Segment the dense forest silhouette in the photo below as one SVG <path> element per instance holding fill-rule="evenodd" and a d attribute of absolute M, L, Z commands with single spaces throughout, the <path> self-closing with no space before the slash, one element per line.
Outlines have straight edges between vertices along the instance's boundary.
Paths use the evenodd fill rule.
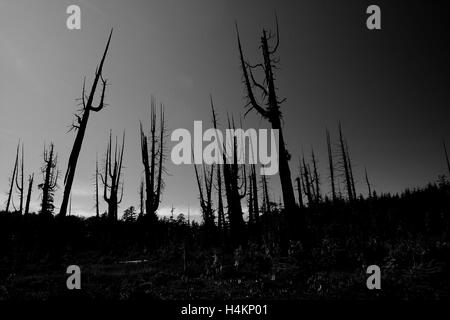
<path fill-rule="evenodd" d="M 275 32 L 263 30 L 260 39 L 260 61 L 247 62 L 237 24 L 236 37 L 243 88 L 247 101 L 242 115 L 255 114 L 279 131 L 279 174 L 272 177 L 260 175 L 257 165 L 239 164 L 236 158 L 223 164 L 193 166 L 196 180 L 192 183 L 198 190 L 202 222 L 193 221 L 188 212 L 170 217 L 157 216 L 164 188 L 165 164 L 168 160 L 166 120 L 162 104 L 159 108 L 152 97 L 150 121 L 144 119 L 139 125 L 140 141 L 127 141 L 125 133 L 115 137 L 111 128 L 103 159 L 97 159 L 95 177 L 95 214 L 87 219 L 71 215 L 71 191 L 84 138 L 89 139 L 89 116 L 101 116 L 108 87 L 103 71 L 112 37 L 111 31 L 90 90 L 83 84 L 80 105 L 70 129 L 75 137 L 64 176 L 60 176 L 57 147 L 52 143 L 44 148 L 40 176 L 26 172 L 24 142 L 18 143 L 9 180 L 7 201 L 0 215 L 0 300 L 44 300 L 68 297 L 103 300 L 176 299 L 198 298 L 212 299 L 249 298 L 285 299 L 334 299 L 338 298 L 375 299 L 447 298 L 450 291 L 449 263 L 450 251 L 450 165 L 446 145 L 443 141 L 443 155 L 448 171 L 426 186 L 396 194 L 377 194 L 366 168 L 364 177 L 355 177 L 349 145 L 338 119 L 336 137 L 329 128 L 323 133 L 328 152 L 327 177 L 320 177 L 315 149 L 304 150 L 301 159 L 292 159 L 283 136 L 283 99 L 278 96 L 275 73 L 278 65 L 279 30 L 277 20 Z M 142 175 L 139 185 L 140 202 L 119 214 L 119 205 L 126 194 L 123 169 L 126 161 L 126 143 L 140 143 Z M 83 290 L 67 291 L 65 269 L 72 264 L 81 265 L 83 272 Z M 371 291 L 366 288 L 366 267 L 375 264 L 382 269 L 383 291 Z M 210 102 L 211 124 L 216 130 L 222 122 L 229 128 L 237 128 L 233 115 L 225 116 L 215 108 L 212 96 Z M 274 199 L 269 192 L 271 182 L 279 178 L 282 194 L 281 199 Z M 41 204 L 39 212 L 30 212 L 30 200 L 33 194 L 40 193 Z M 57 191 L 64 193 L 59 212 L 55 212 L 54 195 Z M 107 202 L 107 211 L 100 214 L 99 201 Z M 235 153 L 238 144 L 236 139 L 232 146 L 222 144 L 223 149 L 231 148 Z M 94 106 L 95 95 L 100 96 L 98 105 Z M 356 179 L 364 182 L 357 188 Z"/>

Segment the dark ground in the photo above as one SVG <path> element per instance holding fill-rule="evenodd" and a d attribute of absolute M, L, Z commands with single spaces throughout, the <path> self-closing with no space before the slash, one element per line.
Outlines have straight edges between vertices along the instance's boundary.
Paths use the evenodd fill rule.
<path fill-rule="evenodd" d="M 332 204 L 326 201 L 314 208 L 305 209 L 308 242 L 292 241 L 287 256 L 280 253 L 277 231 L 284 215 L 276 210 L 262 218 L 260 237 L 251 237 L 246 245 L 236 249 L 226 245 L 227 240 L 206 241 L 202 226 L 194 224 L 189 227 L 184 218 L 160 220 L 151 231 L 140 221 L 120 221 L 112 223 L 100 218 L 83 219 L 69 216 L 64 220 L 36 215 L 23 216 L 16 213 L 0 213 L 0 300 L 17 301 L 48 301 L 74 297 L 91 301 L 134 300 L 148 299 L 179 300 L 201 299 L 212 300 L 247 299 L 279 300 L 290 299 L 314 300 L 331 299 L 371 300 L 448 299 L 450 290 L 450 243 L 448 238 L 450 222 L 450 189 L 448 183 L 444 182 L 398 195 L 384 195 L 359 200 L 351 206 L 347 203 Z M 381 267 L 381 290 L 368 290 L 366 286 L 366 267 L 374 263 Z M 68 290 L 66 286 L 66 268 L 73 264 L 81 267 L 81 290 Z"/>

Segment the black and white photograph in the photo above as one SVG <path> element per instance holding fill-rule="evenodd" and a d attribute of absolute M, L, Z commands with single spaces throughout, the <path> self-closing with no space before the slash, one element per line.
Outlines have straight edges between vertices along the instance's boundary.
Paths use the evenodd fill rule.
<path fill-rule="evenodd" d="M 200 319 L 213 318 L 286 319 L 279 312 L 288 310 L 293 319 L 300 319 L 302 303 L 363 303 L 367 306 L 408 302 L 449 302 L 450 288 L 450 27 L 445 1 L 282 0 L 0 0 L 0 305 L 17 304 L 138 305 L 156 305 L 164 314 L 152 318 Z"/>

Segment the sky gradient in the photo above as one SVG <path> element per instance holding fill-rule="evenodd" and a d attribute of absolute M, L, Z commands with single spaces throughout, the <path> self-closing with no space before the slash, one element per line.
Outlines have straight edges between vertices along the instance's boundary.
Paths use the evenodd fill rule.
<path fill-rule="evenodd" d="M 0 205 L 4 207 L 18 139 L 23 140 L 25 148 L 25 175 L 34 172 L 37 184 L 43 179 L 40 170 L 44 145 L 54 142 L 60 171 L 64 175 L 75 134 L 66 133 L 75 113 L 84 76 L 90 86 L 111 28 L 115 28 L 104 67 L 104 76 L 111 82 L 106 92 L 107 109 L 91 115 L 79 160 L 72 192 L 72 213 L 82 215 L 94 215 L 93 179 L 96 155 L 103 159 L 110 128 L 117 135 L 126 130 L 125 160 L 125 194 L 119 212 L 132 205 L 138 206 L 138 191 L 143 169 L 140 157 L 139 120 L 148 128 L 150 98 L 153 94 L 165 107 L 168 133 L 177 128 L 192 130 L 194 120 L 202 120 L 205 127 L 210 126 L 209 94 L 213 96 L 221 125 L 225 123 L 227 112 L 239 118 L 245 104 L 234 24 L 238 23 L 245 56 L 254 63 L 260 58 L 259 39 L 262 28 L 273 29 L 275 9 L 279 20 L 281 41 L 278 53 L 281 60 L 276 75 L 279 96 L 288 100 L 282 105 L 285 140 L 292 155 L 291 170 L 294 178 L 298 170 L 297 160 L 302 150 L 309 159 L 312 146 L 318 158 L 324 193 L 328 191 L 325 128 L 329 129 L 335 142 L 337 135 L 337 122 L 341 121 L 354 165 L 357 193 L 367 194 L 363 176 L 365 166 L 376 192 L 399 192 L 405 189 L 423 186 L 445 172 L 442 138 L 450 144 L 449 75 L 448 49 L 445 44 L 448 29 L 440 2 L 426 3 L 377 1 L 382 11 L 382 30 L 370 31 L 365 28 L 367 1 L 284 1 L 280 3 L 272 1 L 136 1 L 101 0 L 91 1 L 44 1 L 2 0 L 0 7 Z M 160 214 L 167 214 L 173 204 L 176 215 L 191 207 L 191 214 L 198 214 L 199 203 L 193 167 L 189 165 L 174 166 L 169 157 Z M 66 9 L 72 3 L 81 7 L 81 30 L 68 30 Z M 244 127 L 263 128 L 268 124 L 253 112 L 245 118 Z M 280 197 L 279 177 L 275 176 L 270 179 L 270 192 L 276 200 Z M 40 198 L 35 185 L 31 209 L 38 210 Z M 54 203 L 59 207 L 64 186 L 61 179 Z M 101 211 L 107 208 L 101 200 Z M 169 143 L 169 152 L 174 143 Z"/>

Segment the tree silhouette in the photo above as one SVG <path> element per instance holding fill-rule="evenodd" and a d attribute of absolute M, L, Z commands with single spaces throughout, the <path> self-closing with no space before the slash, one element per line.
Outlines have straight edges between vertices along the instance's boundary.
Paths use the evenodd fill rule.
<path fill-rule="evenodd" d="M 57 156 L 54 152 L 54 145 L 55 144 L 51 143 L 49 149 L 44 148 L 44 152 L 43 157 L 44 163 L 41 170 L 43 177 L 43 182 L 37 186 L 42 190 L 42 197 L 41 208 L 40 215 L 46 215 L 53 214 L 54 208 L 54 193 L 58 187 L 57 183 L 59 175 L 59 172 L 56 167 L 57 165 Z"/>
<path fill-rule="evenodd" d="M 66 173 L 64 179 L 64 186 L 65 184 L 63 199 L 59 214 L 62 217 L 66 216 L 68 204 L 78 159 L 81 149 L 91 111 L 98 112 L 102 110 L 105 105 L 104 103 L 105 91 L 108 82 L 103 77 L 103 66 L 109 46 L 112 34 L 112 30 L 111 30 L 106 47 L 103 54 L 100 64 L 95 73 L 95 77 L 88 97 L 85 93 L 85 80 L 83 84 L 81 101 L 82 107 L 80 111 L 81 115 L 75 115 L 77 119 L 77 124 L 73 123 L 71 129 L 78 131 L 69 157 Z M 102 83 L 102 91 L 99 105 L 96 107 L 93 106 L 95 93 L 100 80 Z"/>
<path fill-rule="evenodd" d="M 112 143 L 111 132 L 110 130 L 109 140 L 105 157 L 105 162 L 104 173 L 100 175 L 104 188 L 103 196 L 108 205 L 108 214 L 107 216 L 110 221 L 116 221 L 118 218 L 118 204 L 120 204 L 123 198 L 123 185 L 124 185 L 122 177 L 123 159 L 125 136 L 125 132 L 123 133 L 122 144 L 123 145 L 119 146 L 117 136 L 115 139 L 115 144 L 114 153 L 112 150 Z M 118 195 L 120 189 L 120 196 Z M 109 190 L 109 196 L 107 195 Z"/>
<path fill-rule="evenodd" d="M 8 194 L 7 202 L 5 211 L 8 212 L 9 212 L 9 208 L 12 200 L 13 190 L 15 182 L 17 169 L 18 169 L 18 163 L 19 153 L 20 139 L 19 142 L 17 146 L 15 161 L 14 163 L 12 177 L 11 175 L 10 182 L 10 186 Z"/>
<path fill-rule="evenodd" d="M 165 145 L 164 141 L 165 135 L 164 109 L 162 105 L 160 107 L 160 127 L 159 138 L 157 137 L 156 110 L 154 97 L 151 97 L 151 104 L 150 129 L 150 135 L 146 136 L 143 129 L 142 123 L 140 123 L 140 131 L 141 151 L 142 163 L 144 167 L 145 195 L 145 208 L 146 212 L 145 217 L 153 225 L 157 220 L 156 212 L 160 203 L 162 189 L 163 185 L 162 176 L 164 166 L 165 154 Z M 149 156 L 149 152 L 148 141 L 150 138 L 150 159 Z"/>
<path fill-rule="evenodd" d="M 275 83 L 274 70 L 279 61 L 274 56 L 279 46 L 279 36 L 278 21 L 276 18 L 276 42 L 274 46 L 270 47 L 269 42 L 274 36 L 263 29 L 261 40 L 261 46 L 263 61 L 257 64 L 252 65 L 245 60 L 243 52 L 238 29 L 236 24 L 237 36 L 241 67 L 243 75 L 248 101 L 247 105 L 249 108 L 245 114 L 254 109 L 260 116 L 269 121 L 273 129 L 277 129 L 279 133 L 279 173 L 282 190 L 284 206 L 289 216 L 294 213 L 296 206 L 289 165 L 290 155 L 286 148 L 282 127 L 282 114 L 280 110 L 280 105 L 285 99 L 279 100 L 277 96 Z M 264 75 L 264 79 L 262 83 L 256 81 L 252 71 L 256 69 L 262 70 Z M 263 99 L 262 103 L 258 103 L 255 97 L 254 89 L 258 89 L 261 92 Z M 267 107 L 263 107 L 264 103 Z"/>

